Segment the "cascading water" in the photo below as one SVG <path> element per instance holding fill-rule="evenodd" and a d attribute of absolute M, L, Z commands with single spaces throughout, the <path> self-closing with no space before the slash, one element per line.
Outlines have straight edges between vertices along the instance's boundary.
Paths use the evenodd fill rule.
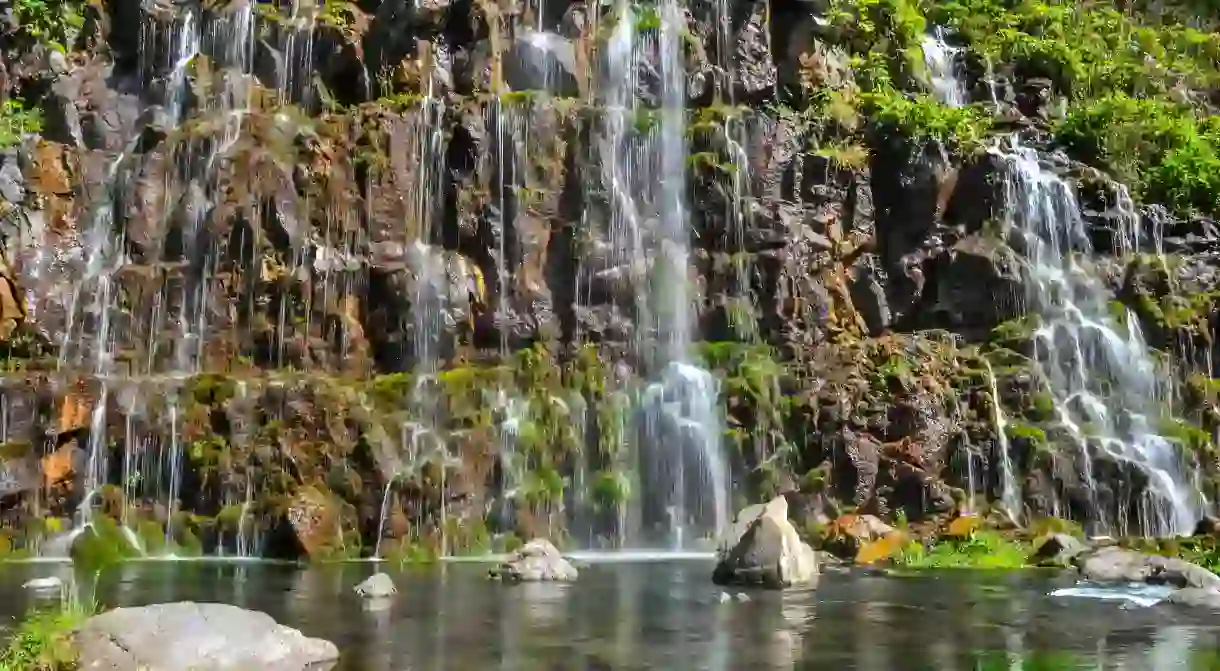
<path fill-rule="evenodd" d="M 682 17 L 677 3 L 669 0 L 658 5 L 659 35 L 640 35 L 634 13 L 626 3 L 620 4 L 608 49 L 605 88 L 606 118 L 601 150 L 603 184 L 611 207 L 610 237 L 617 266 L 628 267 L 636 292 L 637 351 L 642 364 L 655 374 L 639 398 L 640 420 L 637 454 L 640 481 L 641 531 L 650 543 L 660 541 L 672 549 L 686 546 L 693 536 L 718 533 L 728 522 L 728 473 L 720 442 L 719 390 L 716 378 L 690 362 L 693 319 L 689 280 L 689 222 L 684 200 L 686 164 L 686 79 L 681 54 Z M 635 98 L 637 66 L 651 55 L 660 74 L 660 110 L 645 110 Z M 652 119 L 642 139 L 629 133 L 640 114 Z"/>
<path fill-rule="evenodd" d="M 1042 322 L 1035 335 L 1036 364 L 1055 401 L 1059 422 L 1077 445 L 1094 499 L 1100 496 L 1092 465 L 1100 457 L 1135 466 L 1148 475 L 1147 489 L 1139 501 L 1112 501 L 1116 519 L 1108 519 L 1095 504 L 1091 532 L 1125 534 L 1133 531 L 1156 536 L 1190 533 L 1198 516 L 1200 497 L 1192 486 L 1187 464 L 1176 446 L 1158 433 L 1156 423 L 1163 413 L 1157 367 L 1143 341 L 1135 318 L 1129 315 L 1125 327 L 1116 323 L 1109 310 L 1111 295 L 1088 264 L 1093 250 L 1072 187 L 1041 165 L 1037 152 L 1014 141 L 1010 151 L 995 151 L 1003 167 L 1006 223 L 1022 240 L 1027 263 L 1026 274 L 1029 308 Z M 1134 509 L 1139 519 L 1137 529 L 1125 528 L 1127 509 Z M 1137 249 L 1136 239 L 1118 244 L 1119 249 Z"/>
<path fill-rule="evenodd" d="M 984 357 L 983 362 L 987 373 L 993 424 L 997 437 L 997 448 L 1000 464 L 1001 486 L 1001 503 L 1004 509 L 1013 520 L 1020 520 L 1022 513 L 1022 491 L 1016 480 L 1010 452 L 1010 444 L 1007 434 L 1007 421 L 1000 400 L 996 376 L 989 361 Z"/>
<path fill-rule="evenodd" d="M 936 98 L 944 104 L 953 107 L 961 107 L 969 103 L 969 98 L 960 74 L 960 59 L 963 52 L 962 48 L 950 45 L 947 41 L 947 32 L 942 26 L 936 26 L 932 33 L 923 38 L 922 44 L 925 66 Z"/>

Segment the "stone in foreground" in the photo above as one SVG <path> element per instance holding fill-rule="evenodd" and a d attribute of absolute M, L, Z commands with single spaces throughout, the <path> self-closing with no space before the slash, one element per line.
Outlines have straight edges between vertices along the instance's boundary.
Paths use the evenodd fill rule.
<path fill-rule="evenodd" d="M 267 614 L 220 603 L 177 602 L 132 608 L 120 608 L 89 618 L 76 637 L 82 671 L 133 671 L 137 669 L 155 671 L 327 671 L 337 663 L 339 656 L 336 646 L 329 641 L 307 637 L 299 631 L 279 624 Z"/>
<path fill-rule="evenodd" d="M 387 598 L 397 593 L 396 587 L 390 577 L 384 573 L 379 572 L 374 574 L 353 588 L 353 591 L 361 597 L 370 599 L 381 598 Z"/>
<path fill-rule="evenodd" d="M 787 500 L 781 496 L 766 504 L 750 506 L 742 510 L 721 542 L 717 552 L 717 563 L 712 576 L 713 582 L 720 585 L 760 586 L 775 589 L 790 587 L 815 587 L 819 576 L 816 556 L 811 547 L 802 541 L 787 515 L 788 507 Z"/>
<path fill-rule="evenodd" d="M 1166 599 L 1168 603 L 1190 607 L 1220 610 L 1220 591 L 1212 589 L 1189 587 L 1172 592 Z"/>
<path fill-rule="evenodd" d="M 555 546 L 546 539 L 534 539 L 527 543 L 511 555 L 505 562 L 490 571 L 490 577 L 513 582 L 543 582 L 552 581 L 565 582 L 576 581 L 579 572 L 566 560 Z"/>
<path fill-rule="evenodd" d="M 1077 563 L 1084 579 L 1100 582 L 1142 582 L 1152 584 L 1168 584 L 1184 588 L 1199 588 L 1211 590 L 1220 590 L 1220 577 L 1203 567 L 1178 558 L 1150 555 L 1119 547 L 1109 546 L 1078 556 Z"/>

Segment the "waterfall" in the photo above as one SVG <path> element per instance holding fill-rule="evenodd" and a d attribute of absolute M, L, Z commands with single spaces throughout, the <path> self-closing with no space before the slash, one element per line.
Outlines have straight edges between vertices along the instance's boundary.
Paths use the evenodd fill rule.
<path fill-rule="evenodd" d="M 1199 497 L 1176 446 L 1157 432 L 1157 420 L 1164 413 L 1157 367 L 1143 341 L 1135 317 L 1129 316 L 1124 327 L 1116 323 L 1109 308 L 1112 297 L 1089 264 L 1092 248 L 1073 188 L 1039 163 L 1037 152 L 1014 141 L 1010 151 L 996 151 L 1002 166 L 1006 224 L 1024 243 L 1029 310 L 1040 317 L 1041 323 L 1035 334 L 1036 366 L 1054 398 L 1059 421 L 1077 447 L 1094 501 L 1094 533 L 1128 534 L 1123 513 L 1133 502 L 1137 507 L 1140 533 L 1157 536 L 1190 533 L 1199 512 Z M 1150 478 L 1144 497 L 1138 502 L 1117 501 L 1117 520 L 1109 520 L 1098 508 L 1102 505 L 1092 466 L 1099 457 L 1138 467 Z M 1130 238 L 1117 246 L 1121 249 L 1136 249 L 1138 241 Z"/>
<path fill-rule="evenodd" d="M 925 65 L 934 94 L 939 101 L 951 107 L 961 107 L 969 103 L 969 97 L 960 74 L 961 67 L 960 60 L 965 50 L 947 43 L 947 31 L 941 26 L 936 26 L 931 34 L 926 35 L 921 42 Z"/>
<path fill-rule="evenodd" d="M 640 483 L 639 518 L 646 541 L 680 549 L 699 536 L 718 533 L 728 522 L 728 471 L 722 451 L 718 380 L 690 362 L 694 317 L 690 289 L 690 229 L 685 202 L 686 148 L 686 75 L 681 55 L 683 21 L 678 3 L 668 0 L 658 5 L 659 34 L 640 34 L 635 14 L 627 3 L 620 3 L 608 48 L 604 95 L 606 113 L 601 148 L 602 179 L 611 210 L 610 236 L 615 265 L 629 269 L 636 298 L 636 347 L 640 362 L 653 374 L 639 398 L 640 426 L 636 456 Z M 651 56 L 660 77 L 660 109 L 645 109 L 635 97 L 639 62 Z M 642 138 L 632 134 L 632 122 L 642 114 L 651 120 Z"/>

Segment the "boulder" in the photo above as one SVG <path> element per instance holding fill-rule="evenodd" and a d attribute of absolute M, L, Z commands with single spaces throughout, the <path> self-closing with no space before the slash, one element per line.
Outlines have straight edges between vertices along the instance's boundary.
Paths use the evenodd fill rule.
<path fill-rule="evenodd" d="M 360 596 L 369 599 L 390 597 L 397 593 L 396 587 L 390 577 L 384 573 L 379 572 L 374 574 L 353 588 L 353 591 Z"/>
<path fill-rule="evenodd" d="M 721 541 L 717 553 L 717 562 L 712 576 L 713 582 L 719 585 L 735 585 L 760 586 L 775 589 L 798 586 L 815 587 L 818 577 L 817 559 L 813 549 L 802 541 L 787 516 L 788 508 L 787 500 L 782 495 L 767 503 L 747 507 L 738 514 L 731 528 Z"/>
<path fill-rule="evenodd" d="M 556 547 L 546 539 L 534 539 L 525 544 L 500 565 L 489 572 L 490 577 L 507 581 L 520 582 L 561 581 L 565 582 L 576 581 L 579 572 L 564 558 Z"/>
<path fill-rule="evenodd" d="M 1034 566 L 1061 567 L 1070 566 L 1074 558 L 1087 551 L 1087 546 L 1080 540 L 1068 534 L 1062 533 L 1051 533 L 1046 536 L 1036 545 L 1036 549 L 1030 561 Z"/>
<path fill-rule="evenodd" d="M 1203 567 L 1178 558 L 1150 555 L 1119 547 L 1110 546 L 1080 555 L 1077 559 L 1077 564 L 1084 579 L 1100 582 L 1142 582 L 1152 584 L 1167 584 L 1184 587 L 1220 590 L 1220 577 Z"/>
<path fill-rule="evenodd" d="M 93 617 L 86 622 L 77 634 L 76 641 L 80 654 L 80 667 L 83 671 L 102 670 L 155 669 L 159 671 L 183 671 L 205 668 L 211 671 L 324 671 L 332 668 L 340 658 L 336 646 L 329 641 L 307 637 L 299 631 L 279 624 L 267 614 L 220 603 L 177 602 L 116 609 Z"/>
<path fill-rule="evenodd" d="M 1207 608 L 1220 611 L 1220 590 L 1192 587 L 1188 587 L 1173 592 L 1166 599 L 1167 603 L 1199 608 Z"/>

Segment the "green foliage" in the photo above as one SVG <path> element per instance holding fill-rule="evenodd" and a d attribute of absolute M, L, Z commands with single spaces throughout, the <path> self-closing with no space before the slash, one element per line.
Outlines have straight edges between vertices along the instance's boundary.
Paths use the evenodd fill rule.
<path fill-rule="evenodd" d="M 1006 538 L 996 531 L 977 530 L 964 539 L 941 538 L 929 548 L 917 542 L 910 543 L 895 559 L 895 565 L 911 568 L 926 568 L 1015 569 L 1024 567 L 1029 553 L 1027 547 L 1020 543 Z"/>
<path fill-rule="evenodd" d="M 9 99 L 0 110 L 0 150 L 20 143 L 24 135 L 39 132 L 43 129 L 42 116 L 38 110 L 26 108 L 19 100 Z"/>
<path fill-rule="evenodd" d="M 67 600 L 62 608 L 34 611 L 25 617 L 0 655 L 0 671 L 71 671 L 78 668 L 77 653 L 73 640 L 73 633 L 98 610 L 94 604 L 80 604 Z"/>
<path fill-rule="evenodd" d="M 956 108 L 942 104 L 927 95 L 907 96 L 890 88 L 865 94 L 866 106 L 874 130 L 886 135 L 900 136 L 913 144 L 921 144 L 934 140 L 952 149 L 970 149 L 976 147 L 985 136 L 991 125 L 991 119 L 978 108 L 969 106 Z"/>
<path fill-rule="evenodd" d="M 1027 440 L 1036 445 L 1045 445 L 1047 440 L 1046 434 L 1044 430 L 1036 426 L 1016 421 L 1012 421 L 1007 428 L 1007 432 L 1010 439 L 1022 439 Z"/>
<path fill-rule="evenodd" d="M 923 73 L 923 63 L 920 45 L 927 28 L 924 16 L 915 0 L 832 0 L 827 17 L 836 34 L 836 41 L 854 55 L 853 68 L 857 74 L 857 79 L 865 90 L 881 90 Z"/>
<path fill-rule="evenodd" d="M 1212 437 L 1210 433 L 1181 419 L 1170 417 L 1163 417 L 1158 424 L 1158 432 L 1162 437 L 1178 443 L 1184 447 L 1196 453 L 1203 453 L 1209 451 L 1212 446 Z"/>
<path fill-rule="evenodd" d="M 1057 128 L 1057 139 L 1074 154 L 1083 160 L 1099 165 L 1134 188 L 1144 199 L 1163 203 L 1178 212 L 1199 211 L 1208 214 L 1220 213 L 1220 117 L 1197 118 L 1190 107 L 1162 100 L 1141 100 L 1119 94 L 1079 104 Z"/>
<path fill-rule="evenodd" d="M 925 0 L 931 21 L 951 27 L 981 56 L 997 64 L 1011 63 L 1022 76 L 1043 76 L 1053 81 L 1059 91 L 1081 99 L 1119 93 L 1143 97 L 1163 95 L 1180 82 L 1197 89 L 1209 89 L 1218 81 L 1220 56 L 1220 35 L 1205 32 L 1173 22 L 1160 23 L 1155 12 L 1120 11 L 1116 6 L 1078 0 Z"/>
<path fill-rule="evenodd" d="M 123 532 L 117 521 L 105 515 L 97 515 L 72 545 L 72 559 L 75 564 L 99 569 L 138 556 L 140 551 L 133 546 L 131 540 Z"/>
<path fill-rule="evenodd" d="M 64 53 L 84 24 L 83 10 L 85 4 L 77 0 L 14 0 L 14 12 L 24 34 L 43 42 Z"/>

